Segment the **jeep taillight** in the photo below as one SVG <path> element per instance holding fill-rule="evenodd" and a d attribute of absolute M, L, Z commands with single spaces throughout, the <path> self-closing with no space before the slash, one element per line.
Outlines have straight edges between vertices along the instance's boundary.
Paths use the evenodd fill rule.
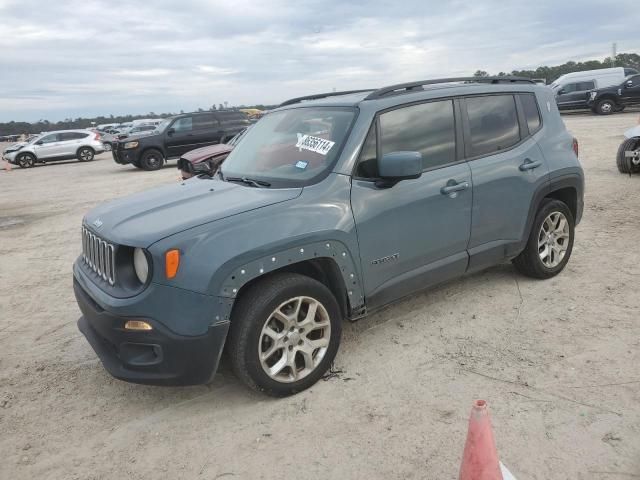
<path fill-rule="evenodd" d="M 573 141 L 573 150 L 577 158 L 579 155 L 579 146 L 578 141 L 574 136 Z"/>

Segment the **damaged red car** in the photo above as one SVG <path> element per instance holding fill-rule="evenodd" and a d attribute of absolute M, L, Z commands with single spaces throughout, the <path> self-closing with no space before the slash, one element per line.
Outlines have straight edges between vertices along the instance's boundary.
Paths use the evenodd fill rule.
<path fill-rule="evenodd" d="M 186 153 L 178 160 L 177 167 L 180 171 L 182 179 L 186 180 L 194 176 L 204 174 L 212 177 L 217 171 L 229 154 L 242 138 L 248 129 L 244 129 L 232 138 L 226 143 L 207 146 L 190 151 Z"/>

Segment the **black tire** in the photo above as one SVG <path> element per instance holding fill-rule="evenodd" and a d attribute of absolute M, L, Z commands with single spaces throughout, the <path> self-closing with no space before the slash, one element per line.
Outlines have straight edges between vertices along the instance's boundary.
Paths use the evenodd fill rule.
<path fill-rule="evenodd" d="M 163 167 L 165 159 L 161 151 L 154 149 L 149 149 L 144 152 L 141 157 L 139 163 L 139 168 L 148 171 L 153 171 L 158 170 Z"/>
<path fill-rule="evenodd" d="M 575 233 L 575 220 L 568 206 L 562 201 L 547 198 L 543 200 L 535 217 L 531 232 L 525 248 L 512 262 L 518 271 L 527 276 L 540 279 L 545 279 L 553 277 L 563 270 L 570 258 L 573 246 Z M 557 266 L 551 268 L 544 264 L 540 256 L 538 243 L 543 223 L 551 214 L 557 212 L 563 214 L 567 221 L 569 232 L 569 236 L 564 256 Z"/>
<path fill-rule="evenodd" d="M 595 107 L 596 112 L 601 115 L 608 115 L 614 113 L 617 107 L 616 103 L 612 99 L 606 98 L 598 101 Z"/>
<path fill-rule="evenodd" d="M 105 151 L 111 151 L 112 149 L 112 144 L 109 142 L 103 142 L 103 146 L 105 147 Z"/>
<path fill-rule="evenodd" d="M 633 137 L 635 138 L 626 139 L 619 147 L 617 153 L 616 159 L 617 167 L 620 173 L 627 174 L 636 173 L 640 173 L 640 165 L 633 165 L 631 158 L 625 158 L 625 151 L 629 150 L 633 150 L 640 147 L 640 137 Z"/>
<path fill-rule="evenodd" d="M 88 147 L 81 147 L 77 152 L 77 159 L 81 162 L 88 162 L 93 160 L 95 156 L 95 152 L 92 148 Z"/>
<path fill-rule="evenodd" d="M 33 154 L 26 152 L 16 155 L 16 163 L 22 168 L 31 168 L 35 166 L 36 158 Z"/>
<path fill-rule="evenodd" d="M 226 350 L 233 371 L 242 382 L 251 388 L 275 397 L 282 397 L 294 394 L 309 388 L 321 378 L 330 366 L 335 357 L 340 343 L 342 318 L 338 304 L 334 296 L 325 285 L 309 277 L 292 273 L 278 273 L 256 283 L 241 295 L 234 307 Z M 274 311 L 289 300 L 297 297 L 308 297 L 320 303 L 325 309 L 329 317 L 330 326 L 329 343 L 323 357 L 310 373 L 299 380 L 290 382 L 278 381 L 267 374 L 260 363 L 259 349 L 263 327 Z M 294 358 L 300 355 L 295 349 Z M 282 355 L 287 355 L 284 346 Z M 289 345 L 288 350 L 295 348 Z"/>

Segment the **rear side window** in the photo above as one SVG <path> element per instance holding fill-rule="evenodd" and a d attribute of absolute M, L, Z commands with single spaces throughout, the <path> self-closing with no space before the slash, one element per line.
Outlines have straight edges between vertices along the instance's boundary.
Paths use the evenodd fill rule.
<path fill-rule="evenodd" d="M 578 91 L 585 91 L 593 89 L 595 89 L 595 85 L 594 81 L 588 81 L 586 82 L 580 82 L 578 87 Z"/>
<path fill-rule="evenodd" d="M 455 125 L 452 100 L 446 100 L 414 105 L 390 111 L 380 116 L 381 141 L 381 154 L 402 151 L 419 151 L 422 155 L 423 169 L 428 169 L 452 163 L 456 161 L 455 140 Z"/>
<path fill-rule="evenodd" d="M 495 153 L 511 147 L 520 141 L 520 133 L 515 101 L 513 95 L 494 95 L 490 96 L 465 98 L 470 130 L 471 156 L 477 156 Z"/>
<path fill-rule="evenodd" d="M 531 135 L 535 133 L 540 129 L 541 125 L 541 120 L 539 111 L 536 99 L 534 94 L 530 94 L 520 94 L 521 104 L 522 102 L 524 116 L 526 120 L 528 126 L 529 134 Z"/>
<path fill-rule="evenodd" d="M 218 126 L 218 122 L 213 114 L 205 114 L 199 115 L 194 116 L 193 121 L 193 129 L 210 129 Z"/>
<path fill-rule="evenodd" d="M 223 126 L 244 125 L 248 124 L 248 119 L 245 113 L 237 112 L 232 112 L 224 113 L 220 112 L 216 115 L 218 115 L 218 119 Z"/>

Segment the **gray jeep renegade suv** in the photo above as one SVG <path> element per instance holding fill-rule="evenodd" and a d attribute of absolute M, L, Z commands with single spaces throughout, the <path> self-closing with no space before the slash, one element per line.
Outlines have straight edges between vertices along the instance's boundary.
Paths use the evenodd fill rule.
<path fill-rule="evenodd" d="M 214 177 L 202 176 L 107 203 L 86 214 L 82 227 L 83 252 L 73 266 L 75 295 L 83 315 L 77 323 L 109 372 L 119 379 L 148 384 L 198 384 L 212 379 L 224 348 L 233 371 L 246 385 L 277 397 L 296 393 L 314 384 L 330 366 L 339 347 L 342 321 L 359 318 L 400 298 L 440 282 L 510 260 L 520 272 L 539 279 L 557 275 L 567 264 L 583 208 L 583 172 L 577 157 L 577 143 L 565 129 L 550 89 L 516 77 L 432 80 L 391 86 L 376 90 L 331 93 L 289 100 L 265 116 L 246 134 Z"/>

